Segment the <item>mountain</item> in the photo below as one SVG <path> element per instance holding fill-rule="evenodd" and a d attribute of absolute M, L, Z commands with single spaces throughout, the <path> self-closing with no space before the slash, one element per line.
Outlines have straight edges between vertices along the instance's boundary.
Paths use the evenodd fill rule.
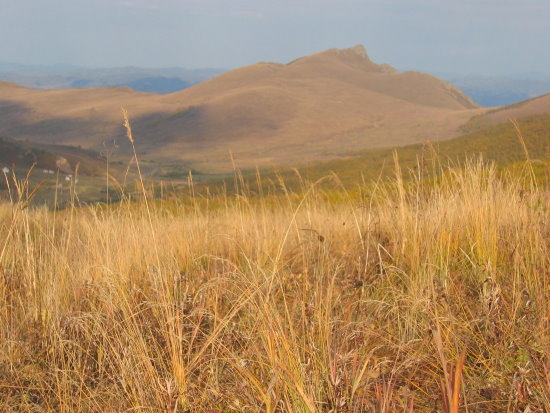
<path fill-rule="evenodd" d="M 136 91 L 143 92 L 163 94 L 167 94 L 182 90 L 192 86 L 192 84 L 176 77 L 166 77 L 158 76 L 156 77 L 149 77 L 141 78 L 116 85 L 119 86 L 126 86 Z"/>
<path fill-rule="evenodd" d="M 429 140 L 447 139 L 457 135 L 459 127 L 475 115 L 487 111 L 478 108 L 467 95 L 443 80 L 418 72 L 398 72 L 390 65 L 372 63 L 362 45 L 349 49 L 332 49 L 301 58 L 287 64 L 260 63 L 227 72 L 177 93 L 162 95 L 135 92 L 128 88 L 82 89 L 38 91 L 7 83 L 0 84 L 0 134 L 20 139 L 68 145 L 81 145 L 86 148 L 99 150 L 105 140 L 117 139 L 122 151 L 128 147 L 121 124 L 120 107 L 125 106 L 131 115 L 135 138 L 140 156 L 158 160 L 185 160 L 197 165 L 222 170 L 231 169 L 230 152 L 244 166 L 295 163 L 340 157 L 351 152 L 374 147 L 402 145 Z"/>

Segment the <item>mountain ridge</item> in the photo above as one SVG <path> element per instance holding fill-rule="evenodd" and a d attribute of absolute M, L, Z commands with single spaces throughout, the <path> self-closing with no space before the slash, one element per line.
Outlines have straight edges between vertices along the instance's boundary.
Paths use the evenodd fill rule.
<path fill-rule="evenodd" d="M 376 147 L 408 144 L 429 139 L 436 140 L 454 137 L 460 126 L 476 114 L 484 113 L 463 93 L 441 79 L 417 72 L 398 72 L 389 65 L 373 63 L 362 45 L 347 49 L 330 49 L 283 64 L 275 63 L 258 63 L 226 72 L 184 90 L 166 95 L 136 92 L 123 88 L 53 90 L 41 91 L 0 85 L 0 133 L 18 139 L 28 139 L 46 143 L 73 145 L 99 150 L 106 139 L 117 139 L 122 151 L 128 147 L 120 121 L 120 106 L 126 107 L 131 116 L 140 156 L 161 160 L 184 160 L 204 165 L 214 165 L 218 168 L 230 168 L 229 152 L 248 165 L 292 163 L 310 159 L 330 159 L 346 152 Z"/>

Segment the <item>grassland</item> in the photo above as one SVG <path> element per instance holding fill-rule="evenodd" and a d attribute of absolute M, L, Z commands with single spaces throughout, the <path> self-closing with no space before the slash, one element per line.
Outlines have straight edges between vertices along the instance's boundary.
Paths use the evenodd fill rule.
<path fill-rule="evenodd" d="M 420 173 L 405 181 L 399 167 L 393 167 L 394 178 L 348 190 L 330 191 L 308 184 L 282 195 L 249 196 L 246 188 L 231 196 L 193 196 L 193 185 L 188 196 L 162 200 L 146 198 L 109 205 L 75 206 L 61 211 L 27 207 L 26 197 L 33 192 L 20 181 L 20 199 L 0 206 L 0 411 L 112 412 L 258 412 L 544 412 L 550 410 L 550 212 L 548 192 L 533 179 L 529 164 L 522 164 L 522 173 L 498 173 L 495 166 L 466 161 L 461 168 L 443 169 L 427 182 Z"/>

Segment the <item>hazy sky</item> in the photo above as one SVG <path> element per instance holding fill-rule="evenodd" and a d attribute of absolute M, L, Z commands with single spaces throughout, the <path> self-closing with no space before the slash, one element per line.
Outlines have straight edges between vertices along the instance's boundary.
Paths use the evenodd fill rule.
<path fill-rule="evenodd" d="M 191 68 L 206 67 L 230 68 L 262 61 L 286 62 L 300 56 L 333 47 L 349 47 L 362 43 L 373 59 L 380 63 L 389 63 L 400 69 L 414 69 L 434 73 L 508 74 L 537 72 L 550 74 L 550 0 L 0 0 L 0 61 L 41 64 L 67 63 L 92 67 L 124 66 L 129 65 L 155 67 L 178 66 Z"/>

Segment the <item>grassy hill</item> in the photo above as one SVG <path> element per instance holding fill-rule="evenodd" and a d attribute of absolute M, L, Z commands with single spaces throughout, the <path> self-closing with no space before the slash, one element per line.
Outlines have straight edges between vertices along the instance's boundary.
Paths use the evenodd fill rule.
<path fill-rule="evenodd" d="M 417 173 L 420 167 L 424 176 L 430 176 L 433 172 L 434 165 L 448 165 L 462 166 L 467 159 L 481 155 L 485 161 L 494 162 L 498 168 L 510 167 L 521 164 L 526 159 L 525 150 L 511 121 L 491 126 L 445 141 L 424 143 L 392 148 L 371 149 L 355 156 L 323 162 L 319 162 L 292 169 L 262 170 L 263 184 L 267 187 L 277 187 L 280 178 L 290 188 L 299 188 L 302 184 L 302 179 L 312 183 L 332 172 L 346 188 L 352 188 L 364 182 L 370 182 L 380 177 L 384 178 L 395 175 L 395 156 L 399 161 L 400 167 L 407 176 L 409 171 Z M 550 113 L 546 113 L 522 118 L 518 121 L 529 156 L 535 170 L 541 178 L 549 172 L 548 167 L 550 160 Z M 245 186 L 257 189 L 257 181 L 256 172 L 244 172 Z M 234 179 L 227 179 L 222 183 L 231 190 L 234 186 Z M 323 185 L 334 188 L 334 182 L 328 181 Z M 217 183 L 211 187 L 216 188 L 223 184 Z"/>
<path fill-rule="evenodd" d="M 550 94 L 546 94 L 506 106 L 495 108 L 474 117 L 460 128 L 465 132 L 469 132 L 479 130 L 486 127 L 509 121 L 511 119 L 523 118 L 528 116 L 540 114 L 550 113 Z"/>
<path fill-rule="evenodd" d="M 364 183 L 368 184 L 379 179 L 386 180 L 395 176 L 395 159 L 397 158 L 405 179 L 420 172 L 424 178 L 435 177 L 445 166 L 462 167 L 467 159 L 481 155 L 485 161 L 494 162 L 498 170 L 523 167 L 526 159 L 525 151 L 514 126 L 508 122 L 484 128 L 447 141 L 431 142 L 400 147 L 368 150 L 354 156 L 322 162 L 316 162 L 294 168 L 266 168 L 259 170 L 262 193 L 281 194 L 282 182 L 288 190 L 299 191 L 305 183 L 311 183 L 332 174 L 338 177 L 338 182 L 330 179 L 324 180 L 320 187 L 331 190 L 341 187 L 352 189 Z M 532 167 L 540 182 L 549 183 L 550 141 L 550 113 L 521 118 L 519 124 Z M 79 162 L 82 177 L 79 189 L 82 201 L 102 201 L 106 199 L 105 161 L 91 158 L 84 150 L 67 147 L 56 147 L 56 156 L 63 155 L 72 166 Z M 232 193 L 246 189 L 248 194 L 259 193 L 257 171 L 244 169 L 240 176 L 234 176 L 233 172 L 221 174 L 204 174 L 199 171 L 193 171 L 196 193 L 205 195 L 207 190 L 214 194 L 223 192 Z M 165 192 L 188 192 L 187 183 L 191 165 L 177 162 L 171 163 L 142 162 L 145 180 L 159 191 L 163 184 Z M 126 175 L 126 163 L 111 165 L 111 174 L 121 181 Z M 51 203 L 52 198 L 46 187 L 39 193 L 38 201 Z M 53 159 L 51 153 L 40 149 L 41 159 Z M 131 168 L 128 182 L 133 183 L 137 177 L 135 169 Z M 22 150 L 21 143 L 9 141 L 11 145 L 17 145 Z M 26 165 L 37 160 L 34 154 Z M 39 172 L 36 178 L 43 178 Z"/>
<path fill-rule="evenodd" d="M 413 72 L 399 73 L 389 66 L 372 63 L 362 46 L 343 50 L 333 49 L 298 59 L 288 64 L 260 63 L 231 71 L 177 93 L 162 95 L 135 92 L 128 88 L 49 90 L 32 90 L 7 83 L 0 83 L 0 133 L 14 138 L 101 150 L 104 140 L 118 140 L 120 154 L 128 154 L 128 148 L 121 123 L 120 106 L 126 107 L 131 116 L 139 154 L 142 158 L 169 161 L 178 160 L 188 162 L 198 169 L 231 171 L 231 153 L 242 165 L 293 165 L 309 161 L 333 159 L 347 153 L 370 148 L 410 144 L 428 139 L 439 140 L 456 136 L 458 127 L 477 114 L 484 113 L 485 109 L 478 109 L 468 97 L 448 83 L 429 75 Z"/>

